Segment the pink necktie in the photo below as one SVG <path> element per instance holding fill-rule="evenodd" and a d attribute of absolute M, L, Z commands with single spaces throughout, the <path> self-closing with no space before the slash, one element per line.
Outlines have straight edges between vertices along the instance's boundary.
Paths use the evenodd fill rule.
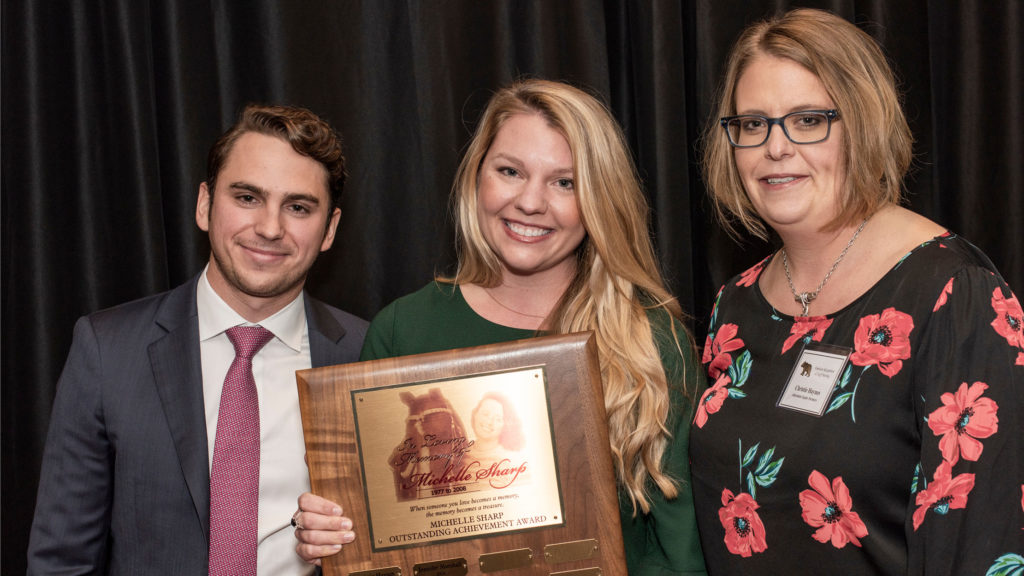
<path fill-rule="evenodd" d="M 256 576 L 260 445 L 260 431 L 258 397 L 252 370 L 252 358 L 274 335 L 261 326 L 238 326 L 225 331 L 237 354 L 225 378 L 220 404 L 210 484 L 211 495 L 209 569 L 210 576 Z"/>

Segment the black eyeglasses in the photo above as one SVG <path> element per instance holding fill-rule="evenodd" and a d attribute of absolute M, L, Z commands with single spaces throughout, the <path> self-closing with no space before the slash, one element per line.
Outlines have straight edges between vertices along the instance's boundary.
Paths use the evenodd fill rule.
<path fill-rule="evenodd" d="M 805 110 L 793 112 L 777 118 L 771 118 L 760 115 L 739 115 L 720 118 L 720 124 L 725 130 L 731 145 L 737 148 L 748 148 L 762 146 L 767 140 L 773 125 L 780 125 L 787 138 L 795 144 L 811 144 L 824 141 L 829 137 L 832 121 L 839 119 L 838 109 L 827 110 Z"/>

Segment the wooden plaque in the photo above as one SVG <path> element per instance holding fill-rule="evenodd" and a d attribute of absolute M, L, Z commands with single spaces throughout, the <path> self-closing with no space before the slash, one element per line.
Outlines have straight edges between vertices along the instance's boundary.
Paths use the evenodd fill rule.
<path fill-rule="evenodd" d="M 355 524 L 356 540 L 322 562 L 325 575 L 449 576 L 454 574 L 525 576 L 582 570 L 597 574 L 625 574 L 625 562 L 596 343 L 590 331 L 299 371 L 297 380 L 312 492 L 339 503 Z M 487 413 L 499 397 L 505 408 L 499 427 L 506 432 L 514 419 L 521 427 L 518 443 L 503 435 L 497 447 Z"/>

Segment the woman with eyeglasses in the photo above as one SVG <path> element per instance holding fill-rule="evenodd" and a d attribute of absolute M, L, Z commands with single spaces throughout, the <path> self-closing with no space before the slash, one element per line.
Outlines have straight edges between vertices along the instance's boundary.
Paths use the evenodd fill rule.
<path fill-rule="evenodd" d="M 1024 441 L 1024 338 L 1020 303 L 986 256 L 961 237 L 901 206 L 902 181 L 910 163 L 912 139 L 901 108 L 892 73 L 878 44 L 856 26 L 825 11 L 802 9 L 748 27 L 729 56 L 717 117 L 705 136 L 704 169 L 711 196 L 724 225 L 734 233 L 737 225 L 764 239 L 771 230 L 782 243 L 778 251 L 728 282 L 718 294 L 703 355 L 710 386 L 698 403 L 690 443 L 695 501 L 706 563 L 710 574 L 991 574 L 1024 569 L 1024 513 L 1022 500 Z"/>

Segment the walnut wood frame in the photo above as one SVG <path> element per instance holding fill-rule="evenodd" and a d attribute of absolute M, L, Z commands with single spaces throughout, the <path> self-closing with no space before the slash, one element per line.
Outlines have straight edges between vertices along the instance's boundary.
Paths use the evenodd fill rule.
<path fill-rule="evenodd" d="M 388 567 L 399 567 L 402 575 L 411 575 L 418 564 L 422 575 L 424 563 L 464 557 L 467 570 L 435 573 L 476 575 L 493 572 L 481 567 L 480 556 L 529 548 L 532 556 L 529 566 L 499 571 L 502 576 L 528 576 L 580 570 L 584 573 L 625 574 L 625 562 L 596 343 L 591 332 L 573 334 L 550 336 L 484 346 L 304 370 L 296 373 L 312 491 L 340 504 L 355 524 L 356 540 L 335 556 L 323 559 L 325 576 L 356 574 L 398 574 Z M 479 538 L 376 552 L 372 550 L 367 521 L 368 507 L 365 497 L 351 397 L 353 390 L 449 379 L 543 365 L 546 373 L 549 405 L 564 512 L 564 525 L 510 534 L 487 535 Z M 553 553 L 558 544 L 594 540 L 598 547 L 591 558 L 580 560 Z"/>

